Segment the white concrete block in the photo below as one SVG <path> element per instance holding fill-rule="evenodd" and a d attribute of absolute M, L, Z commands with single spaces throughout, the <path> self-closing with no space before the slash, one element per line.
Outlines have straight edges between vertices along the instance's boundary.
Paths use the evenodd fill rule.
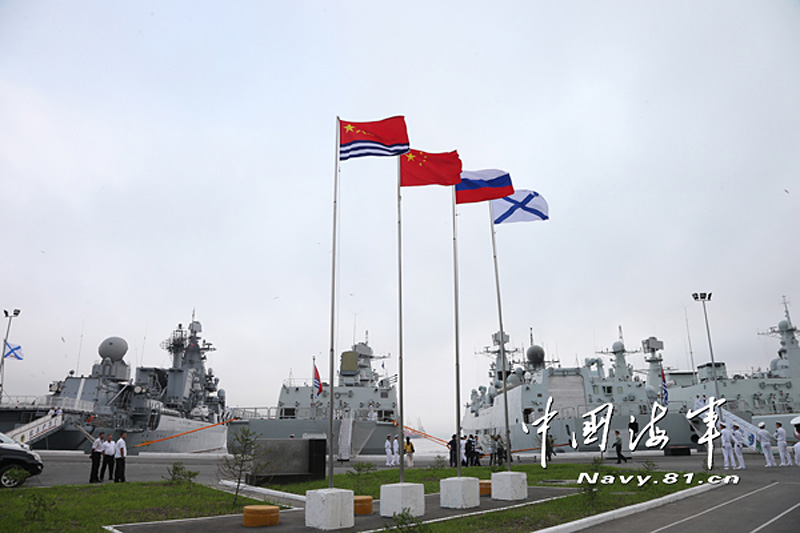
<path fill-rule="evenodd" d="M 384 517 L 391 517 L 396 513 L 400 513 L 406 510 L 414 517 L 423 516 L 425 512 L 424 485 L 415 483 L 396 483 L 381 485 L 380 502 L 380 515 Z"/>
<path fill-rule="evenodd" d="M 329 488 L 309 491 L 306 492 L 305 522 L 306 527 L 325 530 L 333 530 L 354 527 L 354 493 L 350 490 Z"/>
<path fill-rule="evenodd" d="M 521 472 L 496 472 L 491 475 L 492 491 L 491 497 L 496 500 L 515 501 L 525 500 L 527 497 L 527 477 L 525 473 Z"/>
<path fill-rule="evenodd" d="M 479 507 L 480 503 L 480 490 L 479 479 L 474 477 L 453 477 L 440 480 L 440 506 L 444 508 L 465 509 Z"/>

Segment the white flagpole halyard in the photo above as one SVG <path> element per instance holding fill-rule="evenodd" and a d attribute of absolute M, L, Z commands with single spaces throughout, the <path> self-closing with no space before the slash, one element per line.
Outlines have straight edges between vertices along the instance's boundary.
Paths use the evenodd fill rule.
<path fill-rule="evenodd" d="M 501 356 L 503 383 L 504 417 L 505 426 L 506 446 L 508 455 L 507 468 L 511 472 L 511 444 L 508 408 L 507 385 L 507 364 L 505 348 L 505 337 L 503 323 L 499 275 L 498 262 L 496 248 L 495 227 L 491 207 L 491 202 L 488 202 L 491 235 L 496 287 L 499 327 L 499 341 Z"/>
<path fill-rule="evenodd" d="M 457 241 L 456 204 L 456 196 L 455 187 L 452 187 L 452 217 L 453 239 L 454 291 L 454 312 L 455 356 L 455 383 L 456 417 L 456 446 L 460 446 L 461 425 L 460 396 L 460 341 L 459 318 L 459 285 L 458 264 Z M 460 451 L 456 450 L 457 476 L 461 478 L 461 468 Z"/>
<path fill-rule="evenodd" d="M 403 364 L 403 303 L 402 280 L 402 235 L 401 212 L 401 158 L 397 157 L 397 217 L 398 229 L 397 233 L 398 245 L 398 337 L 399 335 L 398 354 L 399 394 L 399 424 L 400 478 L 400 482 L 404 483 L 404 457 L 405 453 L 404 418 L 404 400 L 403 389 L 404 385 Z"/>
<path fill-rule="evenodd" d="M 328 420 L 328 471 L 329 488 L 334 488 L 333 471 L 334 460 L 333 453 L 334 440 L 333 436 L 334 388 L 334 362 L 335 340 L 336 267 L 337 257 L 337 233 L 338 211 L 339 176 L 340 138 L 340 119 L 337 115 L 336 122 L 336 143 L 333 204 L 332 260 L 331 287 L 330 330 L 329 361 L 329 397 Z"/>

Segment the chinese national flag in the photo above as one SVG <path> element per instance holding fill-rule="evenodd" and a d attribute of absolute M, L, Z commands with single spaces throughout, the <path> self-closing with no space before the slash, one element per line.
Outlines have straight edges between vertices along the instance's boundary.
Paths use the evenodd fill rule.
<path fill-rule="evenodd" d="M 401 186 L 442 185 L 454 185 L 460 183 L 461 177 L 462 164 L 457 151 L 445 153 L 428 153 L 413 149 L 401 156 Z"/>

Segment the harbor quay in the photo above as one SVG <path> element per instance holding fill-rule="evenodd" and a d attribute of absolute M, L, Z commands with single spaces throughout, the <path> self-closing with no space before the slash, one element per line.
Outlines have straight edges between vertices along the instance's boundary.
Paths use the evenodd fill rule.
<path fill-rule="evenodd" d="M 776 512 L 769 515 L 767 511 L 754 513 L 750 506 L 726 505 L 724 520 L 731 520 L 730 531 L 741 531 L 735 525 L 737 520 L 760 520 L 759 525 L 775 518 L 784 501 L 786 510 L 796 503 L 794 495 L 800 480 L 800 468 L 765 468 L 762 454 L 745 452 L 747 470 L 734 472 L 738 475 L 738 482 L 686 498 L 692 504 L 676 502 L 645 509 L 626 517 L 607 516 L 601 523 L 589 526 L 587 531 L 629 530 L 625 527 L 612 525 L 619 520 L 632 521 L 636 524 L 662 523 L 684 512 L 687 517 L 701 513 L 707 500 L 710 507 L 721 505 L 736 498 L 753 498 L 769 493 L 769 501 Z M 161 481 L 166 474 L 166 469 L 178 460 L 191 470 L 198 471 L 197 482 L 222 490 L 230 490 L 217 478 L 217 466 L 222 454 L 155 454 L 144 453 L 129 458 L 128 481 Z M 81 484 L 88 481 L 89 456 L 80 452 L 46 451 L 41 455 L 46 466 L 43 474 L 29 479 L 25 486 L 40 487 Z M 188 531 L 196 533 L 224 530 L 251 530 L 242 526 L 242 513 L 227 516 L 142 524 L 109 524 L 114 530 L 123 532 Z M 632 459 L 621 467 L 632 471 L 641 470 L 646 462 L 660 472 L 703 472 L 705 453 L 694 453 L 689 456 L 665 456 L 663 452 L 642 451 L 632 453 Z M 303 498 L 293 494 L 285 498 L 278 492 L 262 493 L 258 489 L 246 487 L 243 494 L 256 498 L 287 505 L 291 509 L 281 510 L 280 525 L 271 527 L 269 531 L 314 531 L 305 527 Z M 421 521 L 438 520 L 510 507 L 508 502 L 499 502 L 483 496 L 477 509 L 440 509 L 438 494 L 427 494 L 426 511 Z M 575 490 L 557 486 L 548 487 L 528 487 L 528 496 L 522 504 L 528 504 L 568 494 Z M 392 522 L 375 511 L 370 516 L 357 516 L 354 531 L 365 531 L 380 529 Z M 588 452 L 558 454 L 553 463 L 573 463 L 589 465 L 601 454 Z M 797 531 L 794 527 L 782 529 L 783 521 L 800 519 L 799 510 L 795 509 L 771 524 L 769 531 Z M 426 468 L 437 463 L 438 454 L 428 453 L 415 457 L 415 468 Z M 357 462 L 369 462 L 384 470 L 384 457 L 375 455 L 358 456 Z M 541 460 L 537 454 L 521 454 L 513 458 L 523 464 L 536 464 Z M 721 451 L 717 449 L 714 456 L 715 474 L 734 474 L 721 469 L 722 459 Z M 352 469 L 352 462 L 337 462 L 334 466 L 335 473 L 344 473 Z M 616 466 L 613 454 L 605 453 L 604 462 Z M 669 510 L 680 505 L 688 507 L 685 511 Z M 469 477 L 470 467 L 464 467 L 461 474 Z"/>

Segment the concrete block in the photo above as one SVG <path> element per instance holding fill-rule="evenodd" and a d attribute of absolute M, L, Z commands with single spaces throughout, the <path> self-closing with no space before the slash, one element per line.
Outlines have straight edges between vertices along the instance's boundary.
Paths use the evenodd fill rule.
<path fill-rule="evenodd" d="M 400 513 L 407 509 L 411 516 L 418 517 L 423 516 L 425 512 L 424 487 L 422 484 L 412 483 L 396 483 L 381 485 L 380 502 L 380 515 L 384 517 L 391 517 L 396 513 Z"/>
<path fill-rule="evenodd" d="M 478 478 L 472 477 L 453 477 L 440 480 L 440 505 L 442 508 L 465 509 L 479 507 L 480 503 L 479 484 Z"/>
<path fill-rule="evenodd" d="M 491 499 L 509 501 L 520 501 L 527 499 L 527 477 L 525 473 L 521 472 L 494 472 L 491 477 Z"/>
<path fill-rule="evenodd" d="M 306 492 L 305 522 L 306 527 L 325 530 L 333 530 L 354 527 L 354 495 L 353 491 L 342 489 L 329 488 L 309 491 Z"/>

